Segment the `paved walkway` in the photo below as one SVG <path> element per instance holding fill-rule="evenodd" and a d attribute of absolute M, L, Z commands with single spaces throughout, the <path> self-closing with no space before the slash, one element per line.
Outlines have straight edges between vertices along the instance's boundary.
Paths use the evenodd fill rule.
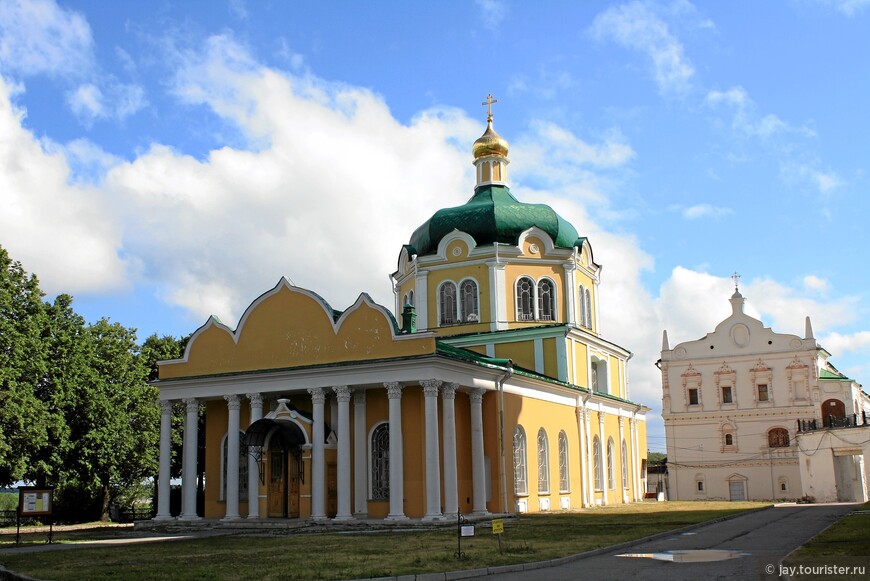
<path fill-rule="evenodd" d="M 856 504 L 827 504 L 823 505 L 783 505 L 760 511 L 754 511 L 711 523 L 692 526 L 677 532 L 664 533 L 647 540 L 636 541 L 547 562 L 415 576 L 420 581 L 448 580 L 493 575 L 501 581 L 534 581 L 545 578 L 549 581 L 602 580 L 624 577 L 634 580 L 716 579 L 779 579 L 779 563 L 788 554 L 853 509 Z M 0 554 L 66 550 L 96 546 L 159 542 L 232 534 L 233 530 L 217 530 L 205 527 L 176 534 L 153 531 L 132 532 L 127 537 L 73 543 L 32 545 L 0 549 Z M 402 581 L 416 578 L 411 575 L 402 577 Z"/>

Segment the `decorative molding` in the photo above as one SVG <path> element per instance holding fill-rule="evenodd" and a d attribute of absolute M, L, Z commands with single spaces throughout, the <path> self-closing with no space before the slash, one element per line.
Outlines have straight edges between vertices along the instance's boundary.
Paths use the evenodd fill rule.
<path fill-rule="evenodd" d="M 339 403 L 348 403 L 351 398 L 351 392 L 350 388 L 346 385 L 341 385 L 339 386 L 334 386 L 333 389 L 336 395 L 336 398 Z"/>
<path fill-rule="evenodd" d="M 306 389 L 312 398 L 312 402 L 315 404 L 325 404 L 326 395 L 323 388 L 312 388 Z"/>
<path fill-rule="evenodd" d="M 225 395 L 224 398 L 227 402 L 227 406 L 229 410 L 236 411 L 240 409 L 241 401 L 239 396 L 234 394 L 229 395 Z"/>
<path fill-rule="evenodd" d="M 401 399 L 403 387 L 401 383 L 397 382 L 385 382 L 384 386 L 387 390 L 389 399 Z"/>
<path fill-rule="evenodd" d="M 245 395 L 249 400 L 252 408 L 262 408 L 263 404 L 263 398 L 262 394 L 258 393 L 249 393 Z"/>
<path fill-rule="evenodd" d="M 423 380 L 420 382 L 423 388 L 424 396 L 427 397 L 437 397 L 440 386 L 442 382 L 439 380 L 431 379 Z"/>
<path fill-rule="evenodd" d="M 186 407 L 186 413 L 199 413 L 199 401 L 195 398 L 186 398 L 182 400 Z"/>
<path fill-rule="evenodd" d="M 455 394 L 458 387 L 458 384 L 454 382 L 446 382 L 442 384 L 441 390 L 442 394 L 442 399 L 446 400 L 451 399 L 455 399 Z"/>
<path fill-rule="evenodd" d="M 169 400 L 160 400 L 159 404 L 161 409 L 161 413 L 164 415 L 171 415 L 173 406 L 173 401 Z"/>

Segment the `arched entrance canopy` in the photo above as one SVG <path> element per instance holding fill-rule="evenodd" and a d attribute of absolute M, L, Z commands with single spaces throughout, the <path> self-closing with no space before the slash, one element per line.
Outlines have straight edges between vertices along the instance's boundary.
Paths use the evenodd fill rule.
<path fill-rule="evenodd" d="M 273 448 L 278 447 L 286 451 L 302 446 L 306 443 L 305 435 L 297 424 L 289 420 L 281 419 L 262 418 L 249 426 L 245 433 L 245 446 L 250 447 L 260 447 L 264 446 L 267 438 L 274 428 L 278 430 L 270 438 L 270 443 Z"/>

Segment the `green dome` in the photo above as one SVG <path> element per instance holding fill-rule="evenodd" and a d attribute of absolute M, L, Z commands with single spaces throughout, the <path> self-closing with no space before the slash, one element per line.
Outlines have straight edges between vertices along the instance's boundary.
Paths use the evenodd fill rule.
<path fill-rule="evenodd" d="M 465 205 L 439 210 L 426 222 L 415 230 L 409 244 L 420 256 L 435 253 L 441 239 L 455 229 L 472 235 L 477 245 L 486 245 L 496 242 L 516 245 L 522 232 L 534 226 L 546 232 L 553 240 L 556 247 L 564 248 L 579 247 L 582 243 L 575 228 L 547 205 L 522 203 L 511 194 L 509 188 L 503 185 L 488 185 L 477 188 L 472 198 Z"/>

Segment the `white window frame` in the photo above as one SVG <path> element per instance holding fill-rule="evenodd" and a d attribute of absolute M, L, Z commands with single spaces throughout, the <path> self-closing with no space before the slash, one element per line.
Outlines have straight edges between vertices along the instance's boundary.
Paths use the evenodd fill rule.
<path fill-rule="evenodd" d="M 527 440 L 525 432 L 522 426 L 518 425 L 515 430 L 513 438 L 514 474 L 514 490 L 516 495 L 528 495 L 527 460 Z"/>
<path fill-rule="evenodd" d="M 457 286 L 453 281 L 447 280 L 439 284 L 438 289 L 438 322 L 439 326 L 451 326 L 458 323 L 458 305 L 459 299 Z M 452 300 L 452 305 L 449 306 L 445 305 L 445 294 L 447 288 L 451 288 L 453 293 Z"/>
<path fill-rule="evenodd" d="M 570 473 L 568 441 L 567 436 L 564 430 L 560 431 L 558 436 L 559 458 L 559 466 L 560 488 L 560 493 L 566 493 L 570 492 Z"/>
<path fill-rule="evenodd" d="M 549 494 L 550 490 L 549 463 L 549 447 L 547 434 L 543 427 L 538 430 L 537 438 L 538 470 L 538 490 L 539 494 Z"/>

